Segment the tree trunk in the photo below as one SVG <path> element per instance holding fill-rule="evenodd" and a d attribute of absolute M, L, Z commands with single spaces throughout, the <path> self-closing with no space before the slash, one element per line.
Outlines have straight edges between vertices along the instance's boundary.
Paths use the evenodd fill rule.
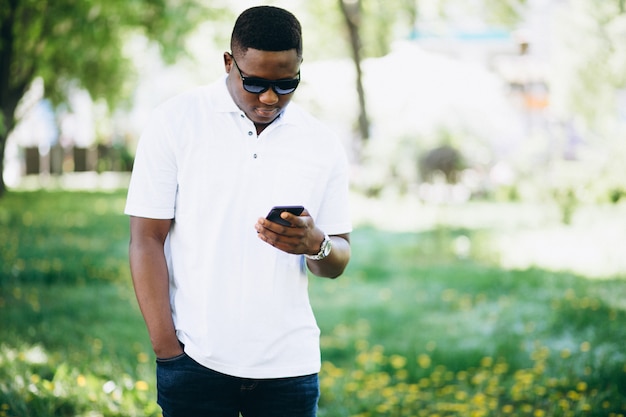
<path fill-rule="evenodd" d="M 0 124 L 0 198 L 6 193 L 6 185 L 4 179 L 4 158 L 7 139 L 15 126 L 14 117 L 15 110 L 17 106 L 17 100 L 13 97 L 0 104 L 2 105 L 0 113 Z"/>
<path fill-rule="evenodd" d="M 4 152 L 5 148 L 6 138 L 4 135 L 0 135 L 0 197 L 1 199 L 4 195 L 6 191 L 6 184 L 5 184 L 3 172 L 4 172 Z"/>
<path fill-rule="evenodd" d="M 15 108 L 11 104 L 11 65 L 13 54 L 13 44 L 14 36 L 13 32 L 14 20 L 14 14 L 18 4 L 15 0 L 8 3 L 9 11 L 4 13 L 4 17 L 0 22 L 0 198 L 4 195 L 6 188 L 3 175 L 4 171 L 4 153 L 6 146 L 6 141 L 13 126 Z"/>
<path fill-rule="evenodd" d="M 339 4 L 346 23 L 349 34 L 352 56 L 356 71 L 356 84 L 359 106 L 359 116 L 358 121 L 359 133 L 363 143 L 369 139 L 369 134 L 370 128 L 368 114 L 367 116 L 365 93 L 362 82 L 361 55 L 361 41 L 358 28 L 360 21 L 360 0 L 348 3 L 344 0 L 339 0 Z"/>
<path fill-rule="evenodd" d="M 0 198 L 6 193 L 6 186 L 3 175 L 4 167 L 4 157 L 6 146 L 6 142 L 15 125 L 15 111 L 20 100 L 26 91 L 31 79 L 33 78 L 34 68 L 22 69 L 22 75 L 19 79 L 15 76 L 16 70 L 12 71 L 11 65 L 15 51 L 14 42 L 15 38 L 14 34 L 15 18 L 18 2 L 17 0 L 11 0 L 6 3 L 9 6 L 8 11 L 3 14 L 3 20 L 0 21 Z"/>

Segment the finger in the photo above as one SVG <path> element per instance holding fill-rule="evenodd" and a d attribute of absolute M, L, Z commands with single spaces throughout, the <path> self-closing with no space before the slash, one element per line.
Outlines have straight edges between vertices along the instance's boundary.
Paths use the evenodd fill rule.
<path fill-rule="evenodd" d="M 312 222 L 312 218 L 309 216 L 306 210 L 298 216 L 291 213 L 283 212 L 280 217 L 282 218 L 290 223 L 292 228 L 308 228 Z"/>

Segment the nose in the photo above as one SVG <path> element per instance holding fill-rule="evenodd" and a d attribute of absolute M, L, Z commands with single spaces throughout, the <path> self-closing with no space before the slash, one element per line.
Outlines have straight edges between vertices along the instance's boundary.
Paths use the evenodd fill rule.
<path fill-rule="evenodd" d="M 272 88 L 269 88 L 268 90 L 264 92 L 259 95 L 259 101 L 260 101 L 264 104 L 268 105 L 272 105 L 276 104 L 279 100 L 279 98 Z"/>

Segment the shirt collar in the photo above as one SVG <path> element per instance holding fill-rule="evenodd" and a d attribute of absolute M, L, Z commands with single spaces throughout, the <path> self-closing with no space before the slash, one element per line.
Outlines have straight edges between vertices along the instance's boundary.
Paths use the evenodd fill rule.
<path fill-rule="evenodd" d="M 215 108 L 218 112 L 233 113 L 241 114 L 242 112 L 232 98 L 226 84 L 227 75 L 224 75 L 221 79 L 217 81 L 215 87 L 216 91 L 215 98 Z M 294 105 L 291 101 L 289 104 L 272 124 L 291 124 L 295 123 L 295 112 L 290 110 Z"/>

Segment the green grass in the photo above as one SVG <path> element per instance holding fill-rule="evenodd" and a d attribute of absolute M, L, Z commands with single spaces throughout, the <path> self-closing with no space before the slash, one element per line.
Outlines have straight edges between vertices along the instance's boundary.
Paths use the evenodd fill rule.
<path fill-rule="evenodd" d="M 521 269 L 502 268 L 492 250 L 494 239 L 504 233 L 511 238 L 528 228 L 510 222 L 516 208 L 506 205 L 507 230 L 488 225 L 485 209 L 497 217 L 498 205 L 459 207 L 463 222 L 441 222 L 409 232 L 386 231 L 372 226 L 359 226 L 353 233 L 353 259 L 344 276 L 336 280 L 315 279 L 310 283 L 311 298 L 322 332 L 323 361 L 320 417 L 413 416 L 622 416 L 626 414 L 626 325 L 626 282 L 620 275 L 596 280 L 579 273 L 551 271 L 534 266 Z M 12 192 L 0 201 L 0 417 L 35 416 L 159 416 L 155 398 L 153 354 L 134 297 L 127 265 L 128 219 L 122 214 L 125 192 Z M 458 252 L 458 240 L 471 242 L 470 252 Z M 472 227 L 472 212 L 480 222 Z"/>

